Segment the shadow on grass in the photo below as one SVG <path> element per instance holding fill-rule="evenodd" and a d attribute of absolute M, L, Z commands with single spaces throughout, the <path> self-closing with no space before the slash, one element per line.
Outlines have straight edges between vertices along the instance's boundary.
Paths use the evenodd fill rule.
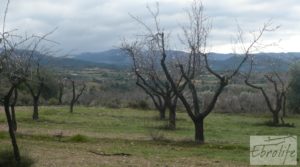
<path fill-rule="evenodd" d="M 258 126 L 262 126 L 275 127 L 282 127 L 291 128 L 295 128 L 295 127 L 294 123 L 285 123 L 275 124 L 271 121 L 264 121 L 266 122 L 255 123 L 254 125 Z"/>
<path fill-rule="evenodd" d="M 4 150 L 0 152 L 0 167 L 29 167 L 33 165 L 34 163 L 34 162 L 30 157 L 26 156 L 21 156 L 21 161 L 22 162 L 18 163 L 15 161 L 13 152 L 8 150 Z"/>

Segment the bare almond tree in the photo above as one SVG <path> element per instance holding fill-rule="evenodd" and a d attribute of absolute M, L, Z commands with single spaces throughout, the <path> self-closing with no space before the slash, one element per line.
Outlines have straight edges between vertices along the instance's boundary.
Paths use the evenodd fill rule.
<path fill-rule="evenodd" d="M 266 92 L 266 87 L 258 85 L 252 80 L 253 70 L 255 68 L 254 57 L 254 55 L 250 61 L 250 65 L 248 73 L 245 75 L 245 84 L 250 87 L 254 89 L 256 89 L 260 91 L 264 98 L 266 103 L 269 110 L 272 114 L 273 115 L 272 124 L 275 125 L 279 125 L 280 123 L 280 118 L 282 123 L 283 124 L 285 124 L 283 117 L 285 116 L 286 100 L 286 93 L 289 87 L 289 84 L 285 83 L 287 79 L 284 80 L 284 75 L 287 76 L 287 74 L 281 74 L 277 71 L 275 70 L 270 71 L 272 72 L 267 72 L 264 76 L 265 80 L 270 84 L 273 89 L 272 89 L 271 93 Z M 282 111 L 282 116 L 280 117 L 280 111 Z M 276 67 L 273 67 L 273 69 L 276 69 Z"/>
<path fill-rule="evenodd" d="M 7 32 L 5 26 L 9 3 L 11 1 L 7 0 L 7 5 L 5 9 L 2 30 L 0 34 L 0 43 L 2 49 L 0 53 L 1 81 L 8 85 L 6 90 L 3 94 L 0 99 L 1 104 L 3 104 L 7 122 L 9 129 L 9 133 L 11 141 L 13 148 L 15 160 L 19 163 L 21 159 L 17 142 L 15 134 L 15 129 L 10 110 L 11 98 L 15 89 L 16 89 L 18 85 L 24 81 L 27 76 L 28 68 L 28 57 L 17 51 L 16 48 L 22 44 L 23 42 L 29 39 L 22 39 L 20 42 L 16 43 L 14 41 L 10 40 L 12 36 L 10 32 Z"/>
<path fill-rule="evenodd" d="M 135 74 L 136 78 L 136 84 L 144 90 L 151 98 L 156 107 L 159 111 L 162 119 L 165 111 L 165 110 L 169 109 L 169 129 L 176 129 L 176 112 L 178 97 L 171 83 L 166 76 L 164 70 L 161 65 L 162 51 L 171 58 L 165 61 L 165 65 L 168 69 L 172 70 L 171 74 L 177 91 L 182 92 L 187 85 L 187 81 L 185 81 L 183 76 L 179 74 L 176 70 L 177 62 L 182 57 L 184 53 L 179 53 L 166 50 L 167 46 L 161 46 L 160 40 L 160 36 L 165 34 L 160 33 L 161 29 L 158 16 L 159 17 L 160 12 L 159 9 L 159 5 L 160 4 L 156 3 L 156 9 L 151 9 L 148 5 L 147 7 L 148 11 L 153 19 L 155 28 L 153 29 L 144 22 L 137 17 L 130 15 L 136 22 L 144 27 L 146 31 L 146 34 L 136 36 L 141 37 L 132 43 L 124 42 L 122 47 L 132 59 L 133 63 L 133 70 Z M 181 60 L 187 63 L 187 60 Z M 197 69 L 196 67 L 193 69 Z"/>
<path fill-rule="evenodd" d="M 39 100 L 45 84 L 44 81 L 45 80 L 44 77 L 41 76 L 40 71 L 40 66 L 38 65 L 36 69 L 36 80 L 32 80 L 31 78 L 31 82 L 27 81 L 26 80 L 25 84 L 29 91 L 33 101 L 33 110 L 32 119 L 34 120 L 38 120 L 39 118 Z"/>
<path fill-rule="evenodd" d="M 253 37 L 255 37 L 250 41 L 248 46 L 243 47 L 245 53 L 238 55 L 241 57 L 241 61 L 232 69 L 227 72 L 219 72 L 214 70 L 209 63 L 209 53 L 206 53 L 207 38 L 209 34 L 211 27 L 209 20 L 209 18 L 204 15 L 201 1 L 196 0 L 192 3 L 191 8 L 188 12 L 189 23 L 188 26 L 183 26 L 183 30 L 184 38 L 179 39 L 187 46 L 189 53 L 182 59 L 178 59 L 177 64 L 177 70 L 176 74 L 180 74 L 177 78 L 181 78 L 178 83 L 173 74 L 173 70 L 167 64 L 168 59 L 170 56 L 167 52 L 167 46 L 169 45 L 166 34 L 159 24 L 158 13 L 152 12 L 150 11 L 154 19 L 154 29 L 149 28 L 145 23 L 140 21 L 139 23 L 145 27 L 147 34 L 144 34 L 161 56 L 160 63 L 166 78 L 170 84 L 173 90 L 184 106 L 187 113 L 192 120 L 195 126 L 195 142 L 204 143 L 204 119 L 212 112 L 219 97 L 223 90 L 238 73 L 243 65 L 247 60 L 251 52 L 263 35 L 268 29 L 269 24 L 265 24 Z M 218 82 L 213 95 L 207 106 L 201 106 L 199 92 L 197 88 L 201 83 L 197 82 L 197 78 L 208 74 L 214 76 Z"/>
<path fill-rule="evenodd" d="M 45 83 L 44 82 L 45 79 L 44 78 L 41 74 L 40 71 L 40 67 L 39 62 L 36 67 L 36 71 L 34 73 L 35 76 L 34 76 L 31 78 L 26 81 L 25 84 L 29 91 L 32 97 L 33 101 L 33 110 L 32 119 L 34 120 L 38 120 L 39 118 L 39 102 L 41 94 L 44 88 Z M 34 77 L 34 80 L 33 78 Z"/>
<path fill-rule="evenodd" d="M 149 95 L 153 102 L 160 115 L 160 119 L 165 119 L 166 110 L 169 110 L 169 129 L 176 129 L 176 115 L 177 97 L 170 84 L 166 78 L 160 66 L 159 61 L 159 55 L 157 51 L 153 48 L 149 48 L 150 44 L 142 46 L 142 44 L 136 41 L 130 45 L 128 42 L 123 42 L 122 49 L 131 57 L 133 64 L 133 71 L 135 75 L 136 79 L 136 85 L 140 87 L 147 95 Z M 143 40 L 144 42 L 147 40 Z"/>
<path fill-rule="evenodd" d="M 51 41 L 45 38 L 54 32 L 56 28 L 48 33 L 38 39 L 34 46 L 34 50 L 31 51 L 31 64 L 30 75 L 27 79 L 24 84 L 28 89 L 32 97 L 33 103 L 33 110 L 32 119 L 34 120 L 38 120 L 39 118 L 39 103 L 42 92 L 45 88 L 45 79 L 46 73 L 41 64 L 42 64 L 43 59 L 45 57 L 52 54 L 51 50 L 41 46 L 39 49 L 39 46 L 43 40 L 47 40 L 47 42 L 56 43 L 53 41 Z M 43 63 L 46 63 L 45 60 Z M 39 50 L 39 51 L 36 50 L 40 49 Z"/>
<path fill-rule="evenodd" d="M 17 89 L 19 85 L 25 82 L 28 78 L 30 74 L 30 69 L 31 69 L 33 53 L 36 51 L 40 43 L 45 39 L 48 34 L 42 37 L 34 35 L 30 36 L 24 36 L 16 34 L 15 30 L 9 31 L 6 30 L 6 18 L 10 1 L 8 0 L 7 1 L 2 24 L 2 29 L 0 33 L 0 49 L 1 47 L 0 56 L 0 79 L 1 83 L 5 83 L 6 89 L 4 92 L 1 92 L 0 102 L 4 107 L 4 109 L 8 126 L 8 130 L 13 148 L 15 160 L 20 163 L 21 159 L 19 149 L 16 138 L 15 133 L 16 127 L 15 116 L 14 105 L 16 101 L 17 95 Z M 14 107 L 10 108 L 12 103 Z M 12 99 L 13 95 L 15 97 Z"/>

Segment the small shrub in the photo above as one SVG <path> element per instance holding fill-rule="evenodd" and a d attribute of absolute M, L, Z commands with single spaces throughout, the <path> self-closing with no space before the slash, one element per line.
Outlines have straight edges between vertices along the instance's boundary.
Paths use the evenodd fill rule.
<path fill-rule="evenodd" d="M 57 105 L 58 104 L 58 100 L 55 98 L 50 98 L 48 101 L 48 105 Z"/>
<path fill-rule="evenodd" d="M 145 110 L 146 110 L 150 109 L 149 104 L 144 100 L 140 100 L 138 103 L 139 108 Z"/>
<path fill-rule="evenodd" d="M 152 140 L 157 141 L 162 141 L 167 139 L 165 138 L 164 135 L 162 131 L 155 130 L 151 130 L 153 131 L 150 131 L 150 136 Z"/>
<path fill-rule="evenodd" d="M 75 135 L 69 138 L 68 141 L 73 142 L 88 142 L 89 140 L 89 138 L 88 137 L 83 135 L 78 134 L 76 135 Z"/>
<path fill-rule="evenodd" d="M 5 150 L 0 152 L 0 167 L 29 167 L 33 165 L 34 163 L 34 161 L 30 158 L 27 156 L 21 156 L 21 160 L 20 164 L 16 164 L 18 163 L 15 161 L 13 152 L 8 150 Z"/>
<path fill-rule="evenodd" d="M 20 105 L 31 105 L 32 101 L 32 99 L 30 95 L 21 94 L 20 92 L 20 95 L 19 95 L 17 104 Z"/>
<path fill-rule="evenodd" d="M 104 104 L 106 107 L 113 108 L 117 108 L 115 109 L 121 108 L 121 103 L 120 99 L 116 99 L 109 101 Z"/>
<path fill-rule="evenodd" d="M 149 110 L 150 108 L 149 104 L 144 100 L 138 100 L 140 101 L 136 101 L 132 102 L 132 101 L 127 104 L 127 107 L 130 108 L 136 109 Z"/>

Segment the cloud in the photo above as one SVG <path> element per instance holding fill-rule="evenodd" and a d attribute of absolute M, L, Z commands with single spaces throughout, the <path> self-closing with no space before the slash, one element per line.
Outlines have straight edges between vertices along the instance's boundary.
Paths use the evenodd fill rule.
<path fill-rule="evenodd" d="M 57 47 L 62 49 L 66 53 L 72 50 L 75 52 L 100 51 L 113 48 L 119 44 L 121 38 L 127 37 L 130 38 L 142 30 L 128 14 L 129 13 L 140 18 L 151 25 L 151 17 L 147 11 L 146 5 L 155 6 L 154 1 L 146 0 L 90 0 L 86 1 L 82 0 L 11 0 L 7 21 L 7 27 L 10 29 L 18 28 L 20 32 L 35 33 L 39 34 L 48 32 L 58 27 L 57 31 L 49 38 L 60 43 Z M 272 18 L 274 25 L 281 25 L 280 29 L 272 35 L 268 35 L 266 41 L 269 41 L 282 39 L 282 46 L 276 51 L 300 51 L 296 45 L 300 39 L 300 21 L 300 1 L 296 0 L 221 0 L 202 0 L 205 12 L 212 20 L 213 28 L 209 40 L 209 44 L 213 51 L 224 52 L 231 52 L 231 39 L 236 33 L 237 22 L 247 31 L 255 30 L 265 22 Z M 176 38 L 180 30 L 179 24 L 184 24 L 186 21 L 186 16 L 184 12 L 190 5 L 191 0 L 159 0 L 162 26 Z M 0 9 L 3 19 L 4 2 Z M 176 42 L 176 48 L 181 48 L 180 44 Z"/>

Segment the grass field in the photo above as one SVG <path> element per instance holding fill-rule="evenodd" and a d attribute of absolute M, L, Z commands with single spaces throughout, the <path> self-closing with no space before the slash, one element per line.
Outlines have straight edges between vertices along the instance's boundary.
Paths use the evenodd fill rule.
<path fill-rule="evenodd" d="M 17 138 L 22 155 L 27 155 L 35 161 L 34 166 L 79 166 L 175 166 L 249 166 L 249 135 L 300 135 L 300 116 L 291 116 L 285 121 L 295 124 L 296 128 L 276 127 L 268 127 L 262 124 L 270 119 L 270 115 L 225 114 L 218 114 L 214 113 L 208 116 L 205 122 L 205 130 L 206 144 L 200 145 L 193 142 L 193 125 L 186 113 L 178 112 L 177 129 L 174 131 L 166 129 L 166 122 L 157 119 L 157 112 L 153 111 L 145 111 L 129 109 L 119 109 L 97 108 L 76 107 L 74 113 L 70 114 L 67 107 L 41 107 L 40 116 L 40 120 L 36 122 L 31 120 L 31 108 L 25 107 L 17 107 L 17 113 L 18 127 Z M 0 151 L 11 149 L 4 112 L 0 110 Z M 298 137 L 298 158 L 299 156 L 299 143 L 300 137 Z"/>

